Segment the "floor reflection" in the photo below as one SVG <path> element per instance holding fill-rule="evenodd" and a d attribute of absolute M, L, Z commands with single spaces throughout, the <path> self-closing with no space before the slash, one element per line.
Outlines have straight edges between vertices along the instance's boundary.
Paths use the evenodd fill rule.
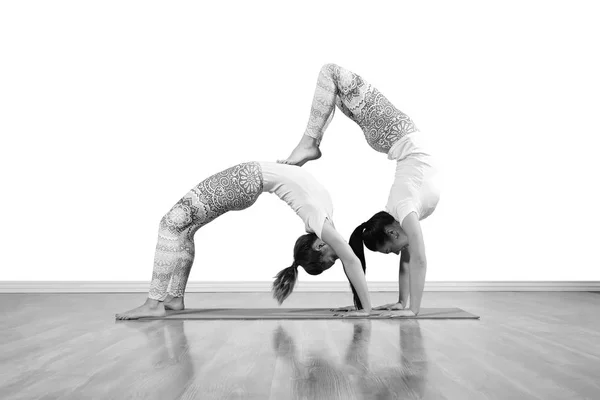
<path fill-rule="evenodd" d="M 143 339 L 141 341 L 139 335 L 135 338 L 136 346 L 130 353 L 135 360 L 119 360 L 120 365 L 129 362 L 135 374 L 127 374 L 127 379 L 121 382 L 114 389 L 116 393 L 122 391 L 136 394 L 139 398 L 152 399 L 167 399 L 178 398 L 187 388 L 194 378 L 195 373 L 194 365 L 190 356 L 190 349 L 185 330 L 185 320 L 162 321 L 158 320 L 145 322 L 120 322 L 119 324 L 142 334 Z M 130 354 L 122 354 L 122 358 L 127 358 Z M 153 384 L 160 381 L 160 385 Z M 98 375 L 98 379 L 104 378 Z"/>
<path fill-rule="evenodd" d="M 323 350 L 307 348 L 304 341 L 297 342 L 294 338 L 281 324 L 274 330 L 272 340 L 274 349 L 279 359 L 283 361 L 278 364 L 278 368 L 288 368 L 290 377 L 289 398 L 330 399 L 376 399 L 423 398 L 428 370 L 428 363 L 418 321 L 398 324 L 395 320 L 392 324 L 397 326 L 398 337 L 396 342 L 390 341 L 387 331 L 382 341 L 372 346 L 373 324 L 370 320 L 349 320 L 348 324 L 351 331 L 351 339 L 342 357 L 328 357 Z M 384 321 L 376 321 L 378 327 L 391 328 Z M 376 361 L 370 360 L 370 355 L 377 354 Z M 375 351 L 370 347 L 377 347 Z"/>

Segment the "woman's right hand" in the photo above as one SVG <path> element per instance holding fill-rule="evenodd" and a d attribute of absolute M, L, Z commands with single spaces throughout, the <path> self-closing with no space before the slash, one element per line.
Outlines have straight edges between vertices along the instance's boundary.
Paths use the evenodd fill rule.
<path fill-rule="evenodd" d="M 331 308 L 330 311 L 337 312 L 346 312 L 353 311 L 355 310 L 355 306 L 352 305 L 352 306 L 341 307 L 337 308 Z"/>
<path fill-rule="evenodd" d="M 405 308 L 403 304 L 400 302 L 396 303 L 392 303 L 383 305 L 382 306 L 374 307 L 373 310 L 402 310 Z"/>
<path fill-rule="evenodd" d="M 344 318 L 363 318 L 368 317 L 376 314 L 370 313 L 362 309 L 361 310 L 355 311 L 351 311 L 336 313 L 334 313 L 334 316 Z"/>

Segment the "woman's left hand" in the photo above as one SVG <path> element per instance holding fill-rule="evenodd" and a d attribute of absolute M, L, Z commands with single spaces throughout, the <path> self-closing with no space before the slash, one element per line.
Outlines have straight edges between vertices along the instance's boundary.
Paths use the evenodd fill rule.
<path fill-rule="evenodd" d="M 356 311 L 351 311 L 334 313 L 334 315 L 333 316 L 346 318 L 350 317 L 359 318 L 367 318 L 372 315 L 376 315 L 374 313 L 370 313 L 363 310 L 360 310 Z"/>
<path fill-rule="evenodd" d="M 383 312 L 379 315 L 382 317 L 395 318 L 408 317 L 412 317 L 416 316 L 414 312 L 412 310 L 408 309 L 402 309 L 404 310 L 399 310 L 391 312 Z"/>
<path fill-rule="evenodd" d="M 373 310 L 402 310 L 405 308 L 401 301 L 396 303 L 391 303 L 380 306 L 374 307 Z"/>
<path fill-rule="evenodd" d="M 330 311 L 337 312 L 345 312 L 357 310 L 355 306 L 347 306 L 345 307 L 334 308 L 330 309 Z"/>

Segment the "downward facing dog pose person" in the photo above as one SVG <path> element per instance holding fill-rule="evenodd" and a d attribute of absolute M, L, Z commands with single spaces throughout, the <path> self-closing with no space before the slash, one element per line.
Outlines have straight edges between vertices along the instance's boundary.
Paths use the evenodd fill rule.
<path fill-rule="evenodd" d="M 369 315 L 371 307 L 366 281 L 359 260 L 344 239 L 336 230 L 332 222 L 333 206 L 328 192 L 312 175 L 299 167 L 269 162 L 250 162 L 237 165 L 213 175 L 201 182 L 176 203 L 160 222 L 152 278 L 147 300 L 139 307 L 116 315 L 116 319 L 132 319 L 166 315 L 166 309 L 184 310 L 184 294 L 194 258 L 194 235 L 197 230 L 228 211 L 242 210 L 251 206 L 263 192 L 274 193 L 289 205 L 304 222 L 308 233 L 298 238 L 294 247 L 294 263 L 278 273 L 272 287 L 274 297 L 280 305 L 291 293 L 297 280 L 298 266 L 302 266 L 308 274 L 317 275 L 331 267 L 338 258 L 342 261 L 346 275 L 360 298 L 362 310 L 353 314 L 357 316 Z"/>
<path fill-rule="evenodd" d="M 379 212 L 366 222 L 357 227 L 351 236 L 350 245 L 361 261 L 364 271 L 366 271 L 366 262 L 364 257 L 363 242 L 370 251 L 401 254 L 399 277 L 399 298 L 397 302 L 374 308 L 400 310 L 406 309 L 410 293 L 410 309 L 399 315 L 417 315 L 420 308 L 427 264 L 423 237 L 419 221 L 429 216 L 436 208 L 439 198 L 439 189 L 437 183 L 437 170 L 433 158 L 427 148 L 423 135 L 408 116 L 397 109 L 374 87 L 358 75 L 335 64 L 327 64 L 320 70 L 307 127 L 300 141 L 289 157 L 279 163 L 303 166 L 307 162 L 321 157 L 320 145 L 324 132 L 334 115 L 336 106 L 347 116 L 360 126 L 369 145 L 378 152 L 387 153 L 388 159 L 396 161 L 396 170 L 394 182 L 391 188 L 385 212 Z M 351 283 L 355 306 L 360 308 L 362 303 Z"/>

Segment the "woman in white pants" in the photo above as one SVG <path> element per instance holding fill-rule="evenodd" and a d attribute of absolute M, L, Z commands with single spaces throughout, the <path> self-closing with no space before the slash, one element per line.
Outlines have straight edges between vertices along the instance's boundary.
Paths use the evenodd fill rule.
<path fill-rule="evenodd" d="M 315 178 L 302 168 L 270 162 L 248 162 L 239 164 L 213 175 L 201 182 L 176 203 L 160 222 L 153 270 L 149 293 L 145 303 L 136 308 L 116 315 L 116 319 L 133 319 L 148 317 L 164 316 L 167 310 L 184 310 L 184 294 L 194 258 L 194 235 L 197 230 L 227 212 L 249 208 L 263 192 L 274 193 L 289 205 L 305 223 L 307 234 L 300 237 L 295 243 L 293 264 L 278 273 L 273 284 L 273 295 L 280 305 L 291 294 L 297 279 L 299 265 L 308 273 L 315 276 L 331 267 L 338 258 L 342 261 L 345 272 L 352 286 L 358 291 L 362 306 L 351 316 L 368 316 L 372 310 L 366 282 L 359 260 L 343 237 L 336 230 L 332 221 L 333 208 L 329 193 Z"/>
<path fill-rule="evenodd" d="M 385 212 L 377 213 L 370 219 L 356 228 L 351 237 L 350 244 L 366 272 L 363 244 L 372 251 L 400 254 L 399 289 L 399 300 L 373 309 L 402 310 L 399 315 L 415 315 L 419 313 L 427 266 L 424 243 L 420 222 L 435 210 L 440 196 L 437 180 L 437 170 L 434 159 L 427 148 L 426 139 L 408 116 L 397 109 L 378 90 L 357 74 L 335 64 L 326 64 L 320 70 L 307 127 L 299 143 L 288 158 L 279 162 L 285 164 L 302 166 L 307 162 L 321 157 L 320 144 L 324 133 L 335 112 L 336 106 L 347 116 L 360 126 L 369 145 L 378 152 L 387 153 L 388 159 L 396 161 L 396 174 L 388 199 Z M 363 307 L 357 292 L 352 285 L 355 307 Z M 410 293 L 410 308 L 406 307 Z"/>

